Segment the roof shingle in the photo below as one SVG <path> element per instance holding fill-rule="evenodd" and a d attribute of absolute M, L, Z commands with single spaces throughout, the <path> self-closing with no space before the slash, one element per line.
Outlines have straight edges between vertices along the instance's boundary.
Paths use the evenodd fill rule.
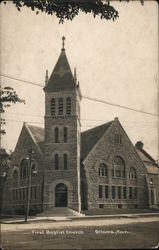
<path fill-rule="evenodd" d="M 34 126 L 30 125 L 28 125 L 28 127 L 30 131 L 36 142 L 40 148 L 43 153 L 44 151 L 44 128 Z"/>
<path fill-rule="evenodd" d="M 143 148 L 137 148 L 135 147 L 136 150 L 139 156 L 143 162 L 147 170 L 147 173 L 150 174 L 159 174 L 159 167 L 158 167 L 156 162 L 155 161 Z"/>
<path fill-rule="evenodd" d="M 93 147 L 103 135 L 112 123 L 113 121 L 106 123 L 97 127 L 91 129 L 83 132 L 81 134 L 81 160 L 84 160 L 85 158 L 89 153 Z"/>
<path fill-rule="evenodd" d="M 44 89 L 48 91 L 52 91 L 58 89 L 74 89 L 76 88 L 76 84 L 69 65 L 65 52 L 65 50 L 62 50 L 58 60 L 52 73 L 45 88 Z"/>

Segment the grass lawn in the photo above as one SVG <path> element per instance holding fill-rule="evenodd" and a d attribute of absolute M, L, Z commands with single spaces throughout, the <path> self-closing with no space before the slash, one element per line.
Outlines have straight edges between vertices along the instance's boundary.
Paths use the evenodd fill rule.
<path fill-rule="evenodd" d="M 97 208 L 99 209 L 92 209 L 84 211 L 83 212 L 84 214 L 89 215 L 105 215 L 122 214 L 137 214 L 144 213 L 142 214 L 147 213 L 158 213 L 159 211 L 159 209 L 133 209 L 135 208 L 131 209 L 126 209 L 128 208 L 123 209 L 122 207 L 122 209 L 116 208 L 118 209 L 112 208 L 114 209 L 110 208 L 105 208 L 101 209 Z"/>
<path fill-rule="evenodd" d="M 34 231 L 30 230 L 25 230 L 16 232 L 16 225 L 15 227 L 15 231 L 2 232 L 1 238 L 2 242 L 2 246 L 4 250 L 15 249 L 13 250 L 20 249 L 72 249 L 136 249 L 134 248 L 141 249 L 148 248 L 149 250 L 152 246 L 156 246 L 159 242 L 159 222 L 146 222 L 144 223 L 139 223 L 120 225 L 116 225 L 89 227 L 77 227 L 71 228 L 53 229 L 49 228 L 48 230 L 45 229 L 39 228 Z"/>

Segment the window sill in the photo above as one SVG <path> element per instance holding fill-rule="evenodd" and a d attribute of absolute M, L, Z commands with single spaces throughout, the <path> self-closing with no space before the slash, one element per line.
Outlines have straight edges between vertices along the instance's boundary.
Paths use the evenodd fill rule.
<path fill-rule="evenodd" d="M 121 179 L 126 180 L 126 177 L 118 177 L 114 176 L 116 177 L 112 176 L 113 179 Z"/>
<path fill-rule="evenodd" d="M 69 142 L 52 142 L 55 144 L 69 144 Z"/>
<path fill-rule="evenodd" d="M 67 171 L 69 169 L 54 169 L 52 170 L 48 170 L 51 171 Z"/>

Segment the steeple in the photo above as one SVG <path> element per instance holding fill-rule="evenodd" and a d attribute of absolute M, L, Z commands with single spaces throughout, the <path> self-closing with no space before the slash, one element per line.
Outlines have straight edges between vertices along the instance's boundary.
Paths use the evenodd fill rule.
<path fill-rule="evenodd" d="M 65 51 L 65 47 L 64 49 L 65 43 L 65 37 L 63 35 L 62 40 L 62 49 L 60 50 Z"/>
<path fill-rule="evenodd" d="M 65 37 L 62 37 L 62 45 L 59 58 L 47 82 L 48 73 L 46 73 L 46 81 L 47 83 L 44 88 L 45 92 L 45 137 L 44 148 L 45 152 L 44 158 L 46 173 L 44 183 L 44 210 L 49 207 L 68 207 L 77 211 L 80 211 L 81 207 L 80 188 L 80 135 L 81 137 L 80 130 L 81 125 L 80 120 L 80 107 L 81 95 L 79 85 L 77 82 L 76 68 L 72 74 L 66 55 L 65 48 Z M 59 186 L 66 189 L 65 196 L 61 196 L 61 191 L 57 192 Z M 51 191 L 51 195 L 48 196 L 48 186 Z"/>
<path fill-rule="evenodd" d="M 45 81 L 45 85 L 47 85 L 48 81 L 48 70 L 46 70 Z"/>
<path fill-rule="evenodd" d="M 75 89 L 76 87 L 76 82 L 71 71 L 71 70 L 65 51 L 65 38 L 63 35 L 62 40 L 62 46 L 61 53 L 53 70 L 51 75 L 45 88 L 45 90 L 49 92 L 54 90 L 61 89 Z"/>
<path fill-rule="evenodd" d="M 76 68 L 74 68 L 74 79 L 76 83 L 77 81 L 77 75 Z"/>

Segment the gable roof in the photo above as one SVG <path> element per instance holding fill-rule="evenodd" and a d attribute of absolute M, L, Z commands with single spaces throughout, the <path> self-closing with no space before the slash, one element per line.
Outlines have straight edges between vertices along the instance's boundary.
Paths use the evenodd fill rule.
<path fill-rule="evenodd" d="M 149 162 L 150 160 L 146 157 L 145 153 L 144 155 L 142 151 L 139 150 L 141 149 L 139 149 L 135 147 L 135 148 L 137 152 L 137 153 L 144 163 L 145 162 Z"/>
<path fill-rule="evenodd" d="M 44 128 L 39 127 L 30 125 L 28 125 L 29 128 L 32 134 L 36 141 L 37 142 L 45 141 L 44 140 Z"/>
<path fill-rule="evenodd" d="M 145 165 L 147 170 L 147 173 L 150 174 L 158 174 L 159 176 L 159 167 L 149 164 L 146 163 Z"/>
<path fill-rule="evenodd" d="M 146 168 L 148 174 L 159 174 L 159 168 L 155 160 L 142 148 L 135 147 L 136 150 L 139 156 L 143 162 Z"/>
<path fill-rule="evenodd" d="M 113 122 L 114 121 L 109 121 L 111 122 L 106 123 L 94 128 L 88 130 L 81 133 L 81 160 L 84 160 L 91 150 L 107 130 Z"/>
<path fill-rule="evenodd" d="M 150 162 L 155 164 L 155 160 L 142 148 L 139 148 L 135 147 L 137 152 L 142 160 L 146 162 Z"/>
<path fill-rule="evenodd" d="M 110 122 L 103 124 L 94 128 L 88 130 L 81 133 L 81 160 L 84 160 L 90 152 L 91 150 L 96 144 L 108 129 L 111 125 L 113 122 L 114 121 L 110 121 Z M 159 174 L 159 168 L 155 161 L 143 148 L 139 148 L 135 147 L 137 153 L 139 157 L 142 161 L 146 168 L 148 174 Z M 39 127 L 30 125 L 27 125 L 28 128 L 35 141 L 42 152 L 44 152 L 44 128 Z"/>
<path fill-rule="evenodd" d="M 41 150 L 43 153 L 44 151 L 44 128 L 39 127 L 30 125 L 27 125 L 29 130 L 33 137 L 35 141 Z"/>
<path fill-rule="evenodd" d="M 49 92 L 60 88 L 61 89 L 65 88 L 66 89 L 75 89 L 76 87 L 76 83 L 71 71 L 65 51 L 65 49 L 63 49 L 62 48 L 61 53 L 55 66 L 49 79 L 47 84 L 44 89 Z"/>

